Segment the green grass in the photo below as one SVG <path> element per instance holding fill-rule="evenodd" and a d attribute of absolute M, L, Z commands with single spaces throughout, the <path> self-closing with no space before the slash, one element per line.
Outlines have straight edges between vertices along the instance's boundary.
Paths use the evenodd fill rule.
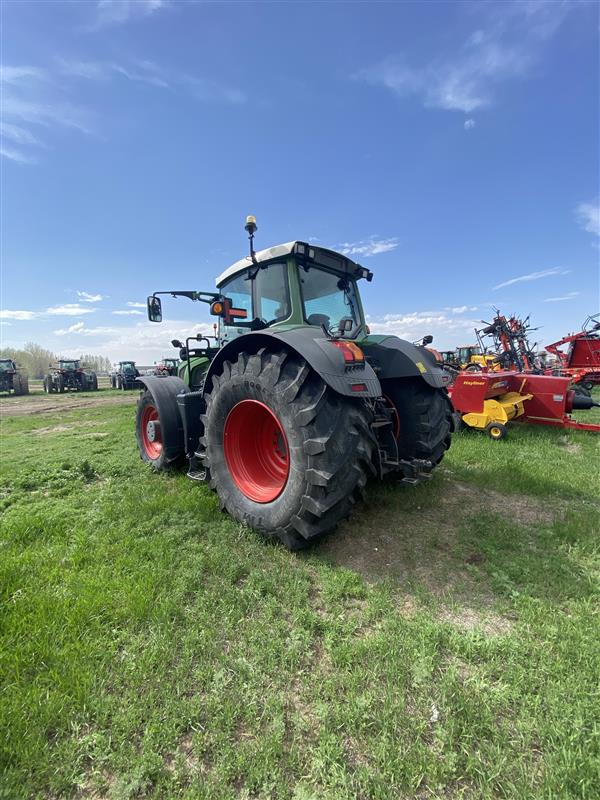
<path fill-rule="evenodd" d="M 0 798 L 291 798 L 298 800 L 360 798 L 597 798 L 600 794 L 599 478 L 600 437 L 590 434 L 512 425 L 509 440 L 495 443 L 471 430 L 460 434 L 433 481 L 415 489 L 376 483 L 353 519 L 317 548 L 299 556 L 267 544 L 220 512 L 214 494 L 179 475 L 153 475 L 144 468 L 135 451 L 132 406 L 109 406 L 5 419 L 2 428 L 0 594 Z"/>

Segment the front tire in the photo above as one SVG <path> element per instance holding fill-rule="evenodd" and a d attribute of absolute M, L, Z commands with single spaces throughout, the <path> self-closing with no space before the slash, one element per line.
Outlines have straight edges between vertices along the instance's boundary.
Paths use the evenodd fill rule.
<path fill-rule="evenodd" d="M 141 396 L 138 402 L 136 417 L 136 438 L 142 460 L 149 464 L 158 472 L 169 468 L 172 461 L 164 444 L 161 422 L 157 404 L 150 391 L 146 390 Z"/>
<path fill-rule="evenodd" d="M 284 352 L 262 352 L 252 355 L 241 353 L 235 362 L 224 361 L 221 375 L 213 376 L 211 390 L 206 395 L 206 413 L 203 417 L 204 435 L 201 440 L 203 461 L 210 477 L 210 485 L 218 494 L 222 507 L 236 519 L 271 539 L 278 539 L 290 549 L 300 549 L 329 531 L 350 514 L 357 499 L 362 495 L 372 464 L 374 438 L 370 428 L 371 411 L 361 400 L 340 396 L 328 387 L 300 356 Z"/>

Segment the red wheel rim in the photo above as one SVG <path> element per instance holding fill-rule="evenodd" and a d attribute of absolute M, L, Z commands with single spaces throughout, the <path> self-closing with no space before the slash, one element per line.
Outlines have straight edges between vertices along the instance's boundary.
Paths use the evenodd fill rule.
<path fill-rule="evenodd" d="M 263 403 L 255 400 L 243 400 L 236 404 L 229 413 L 224 426 L 223 443 L 225 459 L 230 473 L 239 490 L 249 499 L 259 503 L 269 503 L 275 500 L 282 492 L 287 482 L 289 474 L 289 453 L 287 441 L 284 431 L 277 417 L 270 408 Z"/>
<path fill-rule="evenodd" d="M 162 437 L 158 412 L 155 406 L 151 404 L 147 404 L 144 408 L 142 413 L 141 426 L 142 442 L 146 454 L 151 460 L 155 460 L 159 458 L 162 452 Z"/>

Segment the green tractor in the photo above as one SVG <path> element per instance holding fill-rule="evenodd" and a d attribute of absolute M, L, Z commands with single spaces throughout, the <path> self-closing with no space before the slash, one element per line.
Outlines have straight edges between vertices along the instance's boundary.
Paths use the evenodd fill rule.
<path fill-rule="evenodd" d="M 7 392 L 16 395 L 29 394 L 29 387 L 27 374 L 22 371 L 13 359 L 0 359 L 0 392 Z"/>
<path fill-rule="evenodd" d="M 294 550 L 305 546 L 332 529 L 349 514 L 364 492 L 368 478 L 393 476 L 410 485 L 428 479 L 450 445 L 453 422 L 452 409 L 446 388 L 448 377 L 428 349 L 389 335 L 371 335 L 367 326 L 357 284 L 374 276 L 368 269 L 333 251 L 296 240 L 255 253 L 253 244 L 256 222 L 249 216 L 246 225 L 250 241 L 250 256 L 233 264 L 216 279 L 217 292 L 177 291 L 157 292 L 148 298 L 148 318 L 154 322 L 162 322 L 161 294 L 208 303 L 219 322 L 216 337 L 190 336 L 185 343 L 173 339 L 182 360 L 177 377 L 142 376 L 137 380 L 145 386 L 137 405 L 136 434 L 141 458 L 156 470 L 165 470 L 187 460 L 189 479 L 208 483 L 218 495 L 221 507 L 242 523 Z"/>
<path fill-rule="evenodd" d="M 46 393 L 63 393 L 65 390 L 70 391 L 94 391 L 98 390 L 98 382 L 96 373 L 81 366 L 79 359 L 64 359 L 60 358 L 56 365 L 50 365 L 50 369 L 44 379 L 44 389 Z"/>

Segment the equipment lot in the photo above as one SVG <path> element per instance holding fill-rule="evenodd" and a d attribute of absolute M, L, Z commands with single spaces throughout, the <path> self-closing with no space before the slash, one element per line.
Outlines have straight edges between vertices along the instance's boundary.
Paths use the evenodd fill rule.
<path fill-rule="evenodd" d="M 472 430 L 459 433 L 433 480 L 415 488 L 372 483 L 365 506 L 323 543 L 299 555 L 267 544 L 220 512 L 215 494 L 186 480 L 184 473 L 152 475 L 140 461 L 135 444 L 133 404 L 138 394 L 106 390 L 91 394 L 0 398 L 2 420 L 1 537 L 2 640 L 0 650 L 3 789 L 5 797 L 317 798 L 600 797 L 600 759 L 598 729 L 600 510 L 598 471 L 600 440 L 591 434 L 514 425 L 507 441 L 494 442 Z M 600 423 L 599 408 L 581 418 Z"/>

